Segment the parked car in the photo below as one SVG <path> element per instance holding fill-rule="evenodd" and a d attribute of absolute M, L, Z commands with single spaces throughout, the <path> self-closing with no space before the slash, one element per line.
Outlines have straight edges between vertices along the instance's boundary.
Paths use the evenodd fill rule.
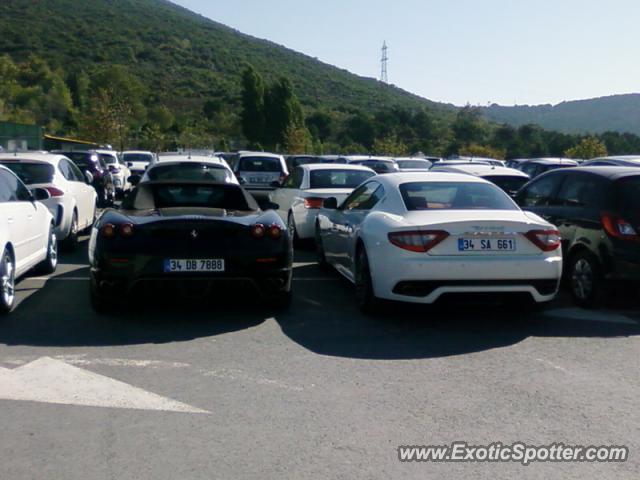
<path fill-rule="evenodd" d="M 561 158 L 541 158 L 539 159 L 533 159 L 520 163 L 518 168 L 532 178 L 532 179 L 548 171 L 563 168 L 569 168 L 578 166 L 578 162 L 574 160 Z"/>
<path fill-rule="evenodd" d="M 132 188 L 127 179 L 131 176 L 131 172 L 126 163 L 122 162 L 116 152 L 112 150 L 95 150 L 99 157 L 104 162 L 112 176 L 113 182 L 117 197 L 121 197 Z"/>
<path fill-rule="evenodd" d="M 285 160 L 283 156 L 268 153 L 254 152 L 242 152 L 239 156 L 234 173 L 240 182 L 247 190 L 257 198 L 268 198 L 270 192 L 277 188 L 276 185 L 281 184 L 289 173 Z"/>
<path fill-rule="evenodd" d="M 47 274 L 54 272 L 57 265 L 57 242 L 53 217 L 45 205 L 38 200 L 48 200 L 49 194 L 46 189 L 36 188 L 32 193 L 12 171 L 0 164 L 0 235 L 0 313 L 5 314 L 11 311 L 15 304 L 15 285 L 16 279 L 33 269 L 37 269 L 40 273 Z"/>
<path fill-rule="evenodd" d="M 152 165 L 147 169 L 141 177 L 136 175 L 132 176 L 131 180 L 134 185 L 144 182 L 165 180 L 196 181 L 214 181 L 224 183 L 240 184 L 234 174 L 226 163 L 212 157 L 199 157 L 196 159 L 187 159 L 187 158 L 163 161 Z"/>
<path fill-rule="evenodd" d="M 355 285 L 358 305 L 365 312 L 376 312 L 382 299 L 416 303 L 433 303 L 442 297 L 463 294 L 519 295 L 537 303 L 549 302 L 556 296 L 562 269 L 562 258 L 559 233 L 553 225 L 532 213 L 522 211 L 507 194 L 486 180 L 464 174 L 430 172 L 426 173 L 413 172 L 375 176 L 359 187 L 340 205 L 335 198 L 328 198 L 318 216 L 316 226 L 318 260 L 321 264 L 328 263 Z"/>
<path fill-rule="evenodd" d="M 428 160 L 420 158 L 410 158 L 396 158 L 395 160 L 397 164 L 400 171 L 428 171 L 432 167 L 433 163 Z"/>
<path fill-rule="evenodd" d="M 124 151 L 121 155 L 121 160 L 129 169 L 131 175 L 142 175 L 149 166 L 157 162 L 156 154 L 148 151 Z"/>
<path fill-rule="evenodd" d="M 481 157 L 461 156 L 457 156 L 450 160 L 458 160 L 470 163 L 480 162 L 502 167 L 506 166 L 505 161 L 491 158 Z"/>
<path fill-rule="evenodd" d="M 398 172 L 399 168 L 397 164 L 393 159 L 384 157 L 366 157 L 362 158 L 354 157 L 346 157 L 347 161 L 347 164 L 360 165 L 367 167 L 373 170 L 378 174 L 382 174 Z"/>
<path fill-rule="evenodd" d="M 343 200 L 359 185 L 369 178 L 376 175 L 374 171 L 366 167 L 354 165 L 318 164 L 309 164 L 294 168 L 281 187 L 273 191 L 270 196 L 271 201 L 279 206 L 278 213 L 288 227 L 290 234 L 294 241 L 314 238 L 315 232 L 315 221 L 317 213 L 322 206 L 326 198 L 333 197 Z"/>
<path fill-rule="evenodd" d="M 93 180 L 92 184 L 97 192 L 98 198 L 98 207 L 106 207 L 112 205 L 115 199 L 116 193 L 112 175 L 104 162 L 95 151 L 66 151 L 58 150 L 51 153 L 61 154 L 68 158 L 83 172 L 89 172 L 92 176 Z"/>
<path fill-rule="evenodd" d="M 146 294 L 206 299 L 224 295 L 224 288 L 248 288 L 248 293 L 255 291 L 266 301 L 277 307 L 287 307 L 291 301 L 292 251 L 291 241 L 285 225 L 274 211 L 262 211 L 252 197 L 240 185 L 212 182 L 159 181 L 142 183 L 124 200 L 120 210 L 106 209 L 92 231 L 89 250 L 90 272 L 90 297 L 93 308 L 99 312 L 116 308 L 116 303 L 126 296 Z"/>
<path fill-rule="evenodd" d="M 30 189 L 43 188 L 49 192 L 49 198 L 42 200 L 53 216 L 54 220 L 56 237 L 67 248 L 73 250 L 77 249 L 79 232 L 90 228 L 97 217 L 97 193 L 91 185 L 92 180 L 91 174 L 87 172 L 83 174 L 77 166 L 64 156 L 56 154 L 26 152 L 13 155 L 0 155 L 0 163 L 14 172 Z"/>
<path fill-rule="evenodd" d="M 430 170 L 433 172 L 442 172 L 447 171 L 457 173 L 467 173 L 487 180 L 495 184 L 508 194 L 513 197 L 530 179 L 528 175 L 522 171 L 510 168 L 484 164 L 473 163 L 471 164 L 462 164 L 451 166 L 444 164 L 437 164 Z"/>
<path fill-rule="evenodd" d="M 286 158 L 286 163 L 289 171 L 291 171 L 296 167 L 307 164 L 325 163 L 322 157 L 310 155 L 291 155 Z"/>
<path fill-rule="evenodd" d="M 562 238 L 562 244 L 566 259 L 565 274 L 575 301 L 581 306 L 596 307 L 606 301 L 608 288 L 614 281 L 640 282 L 640 181 L 640 173 L 636 167 L 582 167 L 574 169 L 565 169 L 553 171 L 540 176 L 528 184 L 518 193 L 516 200 L 523 209 L 536 213 L 557 226 Z"/>
<path fill-rule="evenodd" d="M 640 156 L 614 156 L 610 157 L 605 157 L 597 158 L 585 161 L 580 164 L 580 166 L 607 166 L 630 167 L 640 167 Z"/>

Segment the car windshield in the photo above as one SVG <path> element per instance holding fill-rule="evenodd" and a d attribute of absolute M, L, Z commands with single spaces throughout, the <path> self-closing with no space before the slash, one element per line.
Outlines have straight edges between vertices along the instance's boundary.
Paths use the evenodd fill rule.
<path fill-rule="evenodd" d="M 89 169 L 95 167 L 93 162 L 97 161 L 97 157 L 91 154 L 84 152 L 68 152 L 62 154 L 72 160 L 78 167 L 82 169 L 89 168 Z"/>
<path fill-rule="evenodd" d="M 339 188 L 353 189 L 375 174 L 372 172 L 352 170 L 343 170 L 338 169 L 334 170 L 316 170 L 310 172 L 310 189 Z"/>
<path fill-rule="evenodd" d="M 408 211 L 423 210 L 474 210 L 478 209 L 497 210 L 515 210 L 519 209 L 514 203 L 502 190 L 491 184 L 472 182 L 413 182 L 400 185 L 400 191 Z"/>
<path fill-rule="evenodd" d="M 399 167 L 402 169 L 429 169 L 431 165 L 431 162 L 419 160 L 402 160 L 397 162 Z"/>
<path fill-rule="evenodd" d="M 154 208 L 194 207 L 244 211 L 255 210 L 254 206 L 250 204 L 242 189 L 238 186 L 232 185 L 209 185 L 187 184 L 172 184 L 160 185 L 156 184 L 150 186 L 153 199 Z"/>
<path fill-rule="evenodd" d="M 149 169 L 147 174 L 149 179 L 153 181 L 162 180 L 199 180 L 225 182 L 231 181 L 231 172 L 222 166 L 192 162 L 172 165 L 165 165 L 159 164 Z"/>
<path fill-rule="evenodd" d="M 7 162 L 3 161 L 2 164 L 11 170 L 27 185 L 36 184 L 44 184 L 53 182 L 54 172 L 54 168 L 52 165 L 44 163 L 28 162 Z"/>
<path fill-rule="evenodd" d="M 123 154 L 123 161 L 130 162 L 144 162 L 149 163 L 153 160 L 153 156 L 149 154 L 128 153 L 124 153 L 126 154 Z"/>
<path fill-rule="evenodd" d="M 118 162 L 117 158 L 114 156 L 107 154 L 99 154 L 99 158 L 107 165 L 112 164 L 117 164 Z"/>
<path fill-rule="evenodd" d="M 281 172 L 281 167 L 279 159 L 275 157 L 244 157 L 240 159 L 238 169 L 239 171 L 260 172 Z"/>
<path fill-rule="evenodd" d="M 506 192 L 510 194 L 517 192 L 521 187 L 529 181 L 528 177 L 516 176 L 511 176 L 504 175 L 500 176 L 486 176 L 482 178 L 492 182 Z"/>

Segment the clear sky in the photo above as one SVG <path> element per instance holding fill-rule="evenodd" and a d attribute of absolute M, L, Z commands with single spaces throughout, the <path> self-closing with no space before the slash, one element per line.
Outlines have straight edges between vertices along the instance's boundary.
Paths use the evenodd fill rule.
<path fill-rule="evenodd" d="M 173 0 L 178 4 L 255 37 L 264 38 L 364 76 L 380 77 L 380 49 L 385 39 L 389 46 L 389 82 L 429 99 L 457 104 L 538 104 L 640 91 L 640 0 L 279 0 Z"/>

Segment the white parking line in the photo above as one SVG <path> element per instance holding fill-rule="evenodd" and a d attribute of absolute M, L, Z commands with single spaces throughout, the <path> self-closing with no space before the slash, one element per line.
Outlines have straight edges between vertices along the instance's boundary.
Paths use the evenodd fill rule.
<path fill-rule="evenodd" d="M 173 412 L 192 413 L 209 413 L 209 412 L 144 390 L 112 378 L 79 368 L 49 357 L 42 357 L 34 361 L 14 369 L 0 368 L 0 399 L 69 405 Z"/>

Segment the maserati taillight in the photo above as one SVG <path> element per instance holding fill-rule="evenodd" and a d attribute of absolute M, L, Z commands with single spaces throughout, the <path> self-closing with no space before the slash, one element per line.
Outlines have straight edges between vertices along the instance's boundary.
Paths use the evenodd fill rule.
<path fill-rule="evenodd" d="M 400 232 L 392 232 L 388 234 L 389 241 L 394 245 L 405 250 L 422 253 L 427 252 L 447 238 L 450 233 L 443 231 L 402 231 Z"/>
<path fill-rule="evenodd" d="M 323 207 L 324 198 L 319 198 L 311 197 L 309 198 L 305 198 L 304 201 L 304 205 L 306 209 L 319 209 Z"/>
<path fill-rule="evenodd" d="M 526 233 L 525 236 L 535 245 L 541 250 L 545 252 L 549 252 L 558 249 L 561 244 L 561 237 L 559 231 L 555 230 L 533 230 Z"/>
<path fill-rule="evenodd" d="M 54 187 L 44 187 L 49 193 L 51 197 L 61 197 L 63 196 L 65 192 L 58 188 Z"/>

